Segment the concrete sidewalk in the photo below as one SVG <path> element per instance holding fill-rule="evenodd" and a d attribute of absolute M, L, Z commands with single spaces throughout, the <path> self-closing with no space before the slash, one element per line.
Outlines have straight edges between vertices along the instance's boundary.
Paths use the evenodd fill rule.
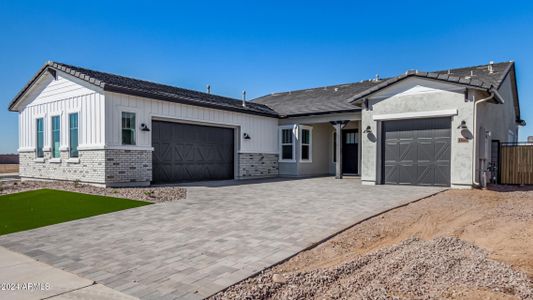
<path fill-rule="evenodd" d="M 95 282 L 37 261 L 21 254 L 15 253 L 0 246 L 0 299 L 28 300 L 39 299 L 122 299 L 126 300 L 133 299 L 137 299 L 106 287 Z"/>

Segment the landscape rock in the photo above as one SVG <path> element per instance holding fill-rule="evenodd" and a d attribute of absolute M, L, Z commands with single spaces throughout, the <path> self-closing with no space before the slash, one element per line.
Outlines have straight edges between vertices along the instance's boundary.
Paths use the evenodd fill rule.
<path fill-rule="evenodd" d="M 74 182 L 48 181 L 12 181 L 8 182 L 0 182 L 0 195 L 40 189 L 54 189 L 75 192 L 90 194 L 113 197 L 147 201 L 152 202 L 164 202 L 182 199 L 186 198 L 186 189 L 181 187 L 171 186 L 130 187 L 126 188 L 108 188 L 100 187 Z"/>

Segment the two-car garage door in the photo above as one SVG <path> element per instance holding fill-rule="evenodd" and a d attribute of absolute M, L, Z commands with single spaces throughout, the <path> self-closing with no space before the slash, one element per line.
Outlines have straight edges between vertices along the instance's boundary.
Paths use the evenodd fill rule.
<path fill-rule="evenodd" d="M 154 148 L 153 157 L 153 181 L 157 183 L 164 183 L 190 181 L 234 179 L 234 130 L 235 129 L 158 121 L 152 121 L 152 144 Z"/>
<path fill-rule="evenodd" d="M 389 184 L 450 186 L 451 118 L 433 118 L 431 119 L 419 119 L 384 121 L 382 125 L 382 183 Z"/>

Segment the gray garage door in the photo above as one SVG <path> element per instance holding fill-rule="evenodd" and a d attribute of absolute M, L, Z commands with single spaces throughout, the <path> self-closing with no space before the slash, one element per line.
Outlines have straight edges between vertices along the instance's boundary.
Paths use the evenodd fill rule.
<path fill-rule="evenodd" d="M 383 148 L 382 155 L 383 159 L 382 172 L 383 183 L 390 184 L 423 185 L 450 186 L 450 168 L 451 122 L 451 118 L 433 118 L 431 119 L 421 119 L 390 121 L 383 122 Z"/>
<path fill-rule="evenodd" d="M 211 180 L 233 179 L 234 167 L 234 129 L 156 121 L 152 122 L 152 143 L 154 148 L 153 157 L 153 181 L 158 183 Z"/>

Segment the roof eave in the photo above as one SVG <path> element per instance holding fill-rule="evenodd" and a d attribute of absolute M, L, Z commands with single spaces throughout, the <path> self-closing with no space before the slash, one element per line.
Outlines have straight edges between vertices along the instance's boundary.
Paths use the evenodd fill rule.
<path fill-rule="evenodd" d="M 43 74 L 45 72 L 50 69 L 63 72 L 66 74 L 73 76 L 82 80 L 92 85 L 102 88 L 106 85 L 102 82 L 84 74 L 71 70 L 52 61 L 48 61 L 32 78 L 19 92 L 12 100 L 9 105 L 8 110 L 14 112 L 18 112 L 18 110 L 14 109 L 17 103 L 28 90 L 32 88 L 37 81 Z"/>
<path fill-rule="evenodd" d="M 301 117 L 317 115 L 321 115 L 332 114 L 343 113 L 356 112 L 361 111 L 361 108 L 356 108 L 352 109 L 348 109 L 333 111 L 310 112 L 308 113 L 292 114 L 282 115 L 279 117 L 284 119 L 286 118 Z"/>
<path fill-rule="evenodd" d="M 384 89 L 405 79 L 413 77 L 417 77 L 423 79 L 448 83 L 463 86 L 470 88 L 484 91 L 488 91 L 489 88 L 457 81 L 452 81 L 445 79 L 434 77 L 423 76 L 417 73 L 410 73 L 408 74 L 404 74 L 386 81 L 379 85 L 375 86 L 375 87 L 363 92 L 348 99 L 348 103 L 349 102 L 355 105 L 359 104 L 363 100 L 376 93 Z"/>
<path fill-rule="evenodd" d="M 279 115 L 276 113 L 270 113 L 257 111 L 246 109 L 240 109 L 236 107 L 225 106 L 213 104 L 205 103 L 201 103 L 183 98 L 173 97 L 151 93 L 143 91 L 136 90 L 114 85 L 106 84 L 103 89 L 106 91 L 111 92 L 154 99 L 167 101 L 195 106 L 224 110 L 238 112 L 247 114 L 251 114 L 275 118 L 279 118 Z"/>

